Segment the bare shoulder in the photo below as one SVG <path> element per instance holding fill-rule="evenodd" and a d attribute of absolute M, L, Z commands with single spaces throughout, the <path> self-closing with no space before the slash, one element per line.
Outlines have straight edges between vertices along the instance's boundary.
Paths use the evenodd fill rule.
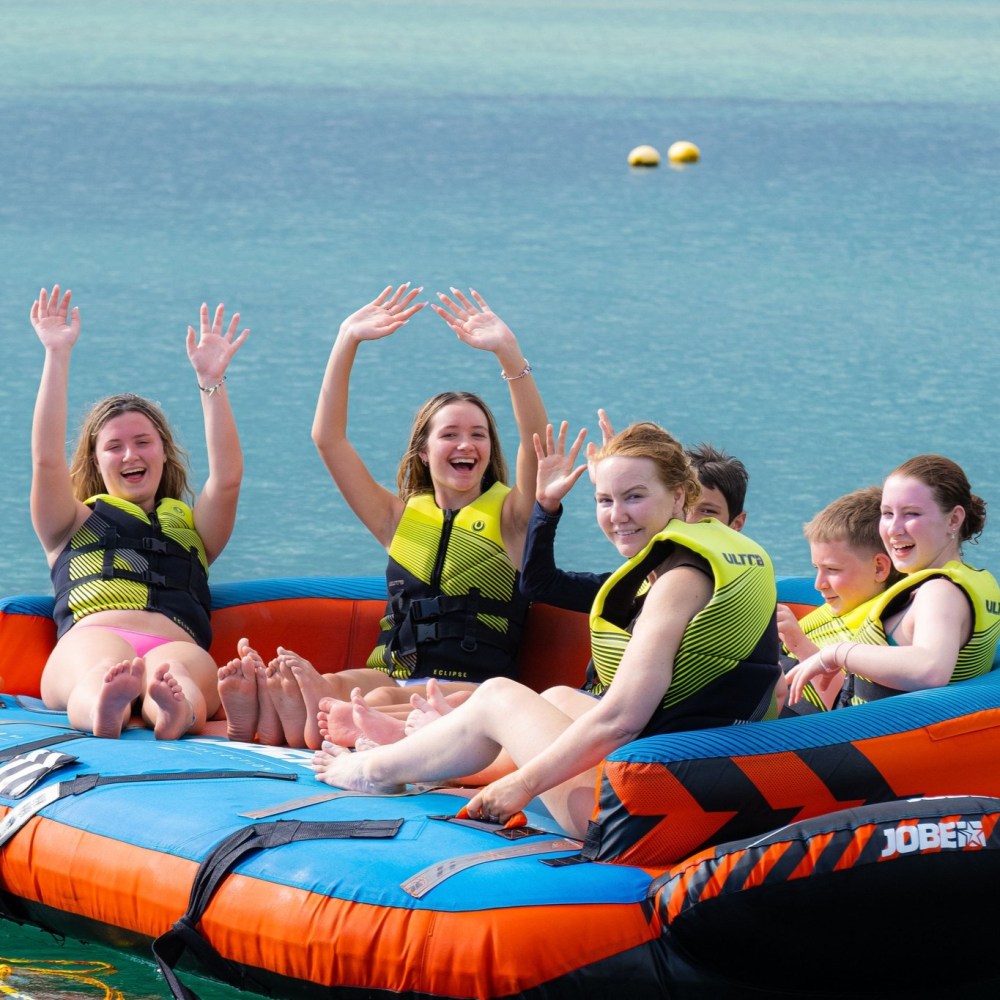
<path fill-rule="evenodd" d="M 92 515 L 92 509 L 81 501 L 73 500 L 72 516 L 69 520 L 61 519 L 57 524 L 54 518 L 46 518 L 44 514 L 33 516 L 35 529 L 44 550 L 49 566 L 53 565 L 60 554 L 73 537 Z"/>
<path fill-rule="evenodd" d="M 914 611 L 937 609 L 946 610 L 951 609 L 970 608 L 969 597 L 961 586 L 946 577 L 934 577 L 920 584 L 914 594 L 912 604 Z"/>
<path fill-rule="evenodd" d="M 657 570 L 657 575 L 646 598 L 646 607 L 656 608 L 658 612 L 668 607 L 685 610 L 690 617 L 707 604 L 713 592 L 713 578 L 708 562 L 701 557 L 689 552 L 679 553 L 674 551 Z"/>

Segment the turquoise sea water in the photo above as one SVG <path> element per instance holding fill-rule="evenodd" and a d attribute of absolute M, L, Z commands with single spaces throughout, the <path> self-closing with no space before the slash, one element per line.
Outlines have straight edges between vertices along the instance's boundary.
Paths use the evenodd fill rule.
<path fill-rule="evenodd" d="M 197 393 L 182 342 L 202 300 L 239 309 L 253 333 L 229 378 L 247 460 L 237 533 L 213 571 L 216 581 L 275 575 L 380 573 L 385 557 L 339 499 L 308 438 L 313 409 L 328 350 L 341 318 L 391 282 L 478 288 L 517 332 L 553 416 L 595 429 L 594 410 L 603 404 L 617 423 L 655 418 L 688 442 L 709 439 L 743 458 L 751 472 L 748 530 L 770 550 L 782 575 L 810 571 L 800 525 L 834 496 L 882 476 L 911 454 L 938 450 L 958 460 L 1000 519 L 1000 464 L 991 430 L 999 361 L 1000 3 L 903 1 L 671 2 L 289 0 L 279 3 L 219 0 L 5 0 L 0 15 L 0 308 L 6 372 L 0 382 L 0 417 L 7 432 L 0 477 L 9 512 L 0 523 L 0 593 L 48 591 L 47 573 L 27 516 L 30 414 L 43 355 L 26 317 L 41 284 L 72 287 L 85 327 L 73 361 L 71 410 L 76 418 L 95 397 L 129 388 L 162 401 L 192 455 L 197 480 L 205 473 Z M 413 411 L 431 393 L 455 387 L 483 393 L 513 441 L 506 391 L 490 358 L 464 348 L 428 310 L 397 336 L 361 352 L 352 396 L 351 435 L 379 479 L 391 484 Z M 559 552 L 568 568 L 609 569 L 615 562 L 581 486 L 570 501 Z M 630 170 L 625 157 L 640 142 L 665 150 L 677 138 L 698 143 L 703 161 L 686 169 Z M 1000 520 L 967 556 L 1000 570 Z M 3 924 L 0 935 L 33 955 L 43 939 Z M 128 995 L 158 994 L 152 974 Z"/>

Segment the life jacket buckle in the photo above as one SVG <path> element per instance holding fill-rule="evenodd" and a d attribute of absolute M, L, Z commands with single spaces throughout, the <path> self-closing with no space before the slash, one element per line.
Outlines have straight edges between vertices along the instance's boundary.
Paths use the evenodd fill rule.
<path fill-rule="evenodd" d="M 409 606 L 409 615 L 414 622 L 426 622 L 438 618 L 441 612 L 440 603 L 437 597 L 430 598 L 421 598 L 413 600 Z"/>
<path fill-rule="evenodd" d="M 426 642 L 439 640 L 438 622 L 435 621 L 429 624 L 417 624 L 414 629 L 415 641 L 416 645 Z"/>

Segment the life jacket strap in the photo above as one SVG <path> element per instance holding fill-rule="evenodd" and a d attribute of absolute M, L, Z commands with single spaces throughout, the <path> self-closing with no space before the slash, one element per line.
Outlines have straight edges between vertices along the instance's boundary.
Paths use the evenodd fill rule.
<path fill-rule="evenodd" d="M 188 948 L 212 976 L 239 989 L 267 993 L 266 988 L 238 965 L 222 957 L 198 930 L 198 924 L 215 893 L 237 865 L 249 855 L 259 851 L 307 840 L 368 838 L 387 839 L 395 837 L 404 822 L 399 819 L 315 822 L 284 820 L 253 824 L 238 830 L 217 844 L 201 863 L 193 881 L 187 911 L 172 927 L 153 942 L 152 952 L 175 1000 L 198 1000 L 197 995 L 182 983 L 174 972 L 174 967 Z"/>

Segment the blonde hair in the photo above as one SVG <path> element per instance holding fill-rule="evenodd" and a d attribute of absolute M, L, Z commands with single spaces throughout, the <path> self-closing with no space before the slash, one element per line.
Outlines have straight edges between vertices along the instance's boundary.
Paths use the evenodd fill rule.
<path fill-rule="evenodd" d="M 803 526 L 804 535 L 809 543 L 822 543 L 844 541 L 851 547 L 875 554 L 886 551 L 879 532 L 882 489 L 878 486 L 868 486 L 853 491 L 834 500 Z"/>
<path fill-rule="evenodd" d="M 652 422 L 640 422 L 631 425 L 615 435 L 596 451 L 593 459 L 595 463 L 610 457 L 646 458 L 653 462 L 659 479 L 668 490 L 683 489 L 685 512 L 697 501 L 701 493 L 701 485 L 690 459 L 680 443 L 666 430 Z"/>
<path fill-rule="evenodd" d="M 70 475 L 75 498 L 82 501 L 105 491 L 106 487 L 96 462 L 96 442 L 101 429 L 113 418 L 131 412 L 142 414 L 150 420 L 161 440 L 164 452 L 164 466 L 155 497 L 156 503 L 165 497 L 189 501 L 194 497 L 188 482 L 187 454 L 175 441 L 164 413 L 155 402 L 132 393 L 124 393 L 107 397 L 95 403 L 83 420 L 76 448 L 70 464 Z"/>
<path fill-rule="evenodd" d="M 490 460 L 481 483 L 481 491 L 485 491 L 498 482 L 507 484 L 507 468 L 495 420 L 492 413 L 479 396 L 467 392 L 445 392 L 434 396 L 422 405 L 415 416 L 408 445 L 397 471 L 397 493 L 404 502 L 413 496 L 434 491 L 434 486 L 429 468 L 419 454 L 426 448 L 433 418 L 447 405 L 463 402 L 472 404 L 481 410 L 485 418 L 490 444 Z"/>

